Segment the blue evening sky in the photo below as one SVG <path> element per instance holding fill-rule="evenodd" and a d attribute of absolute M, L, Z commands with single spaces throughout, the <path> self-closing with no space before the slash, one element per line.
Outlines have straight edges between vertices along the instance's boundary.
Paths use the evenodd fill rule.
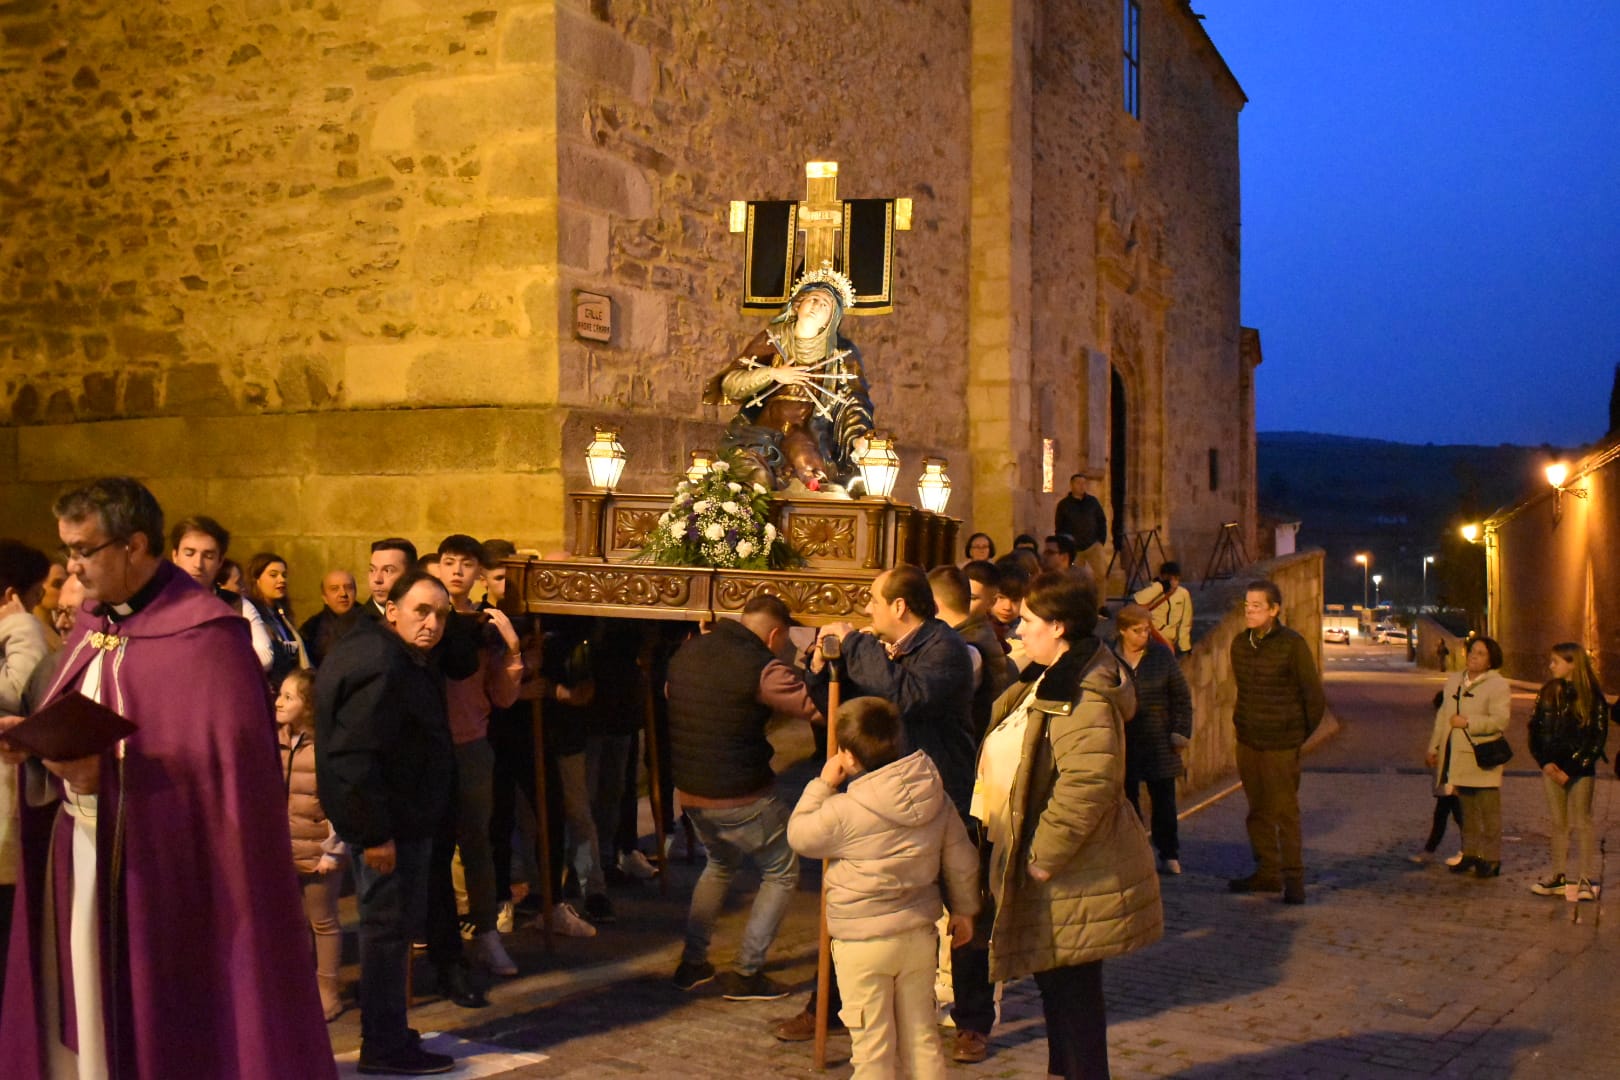
<path fill-rule="evenodd" d="M 1561 0 L 1361 0 L 1353 5 L 1300 0 L 1193 0 L 1207 30 L 1251 99 L 1240 116 L 1243 211 L 1243 322 L 1261 330 L 1264 362 L 1257 374 L 1258 428 L 1371 436 L 1409 442 L 1578 445 L 1603 436 L 1613 369 L 1620 351 L 1620 2 Z"/>

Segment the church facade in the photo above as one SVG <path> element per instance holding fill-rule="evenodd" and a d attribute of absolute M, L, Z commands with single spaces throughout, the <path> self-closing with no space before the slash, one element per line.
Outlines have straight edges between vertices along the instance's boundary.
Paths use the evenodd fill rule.
<path fill-rule="evenodd" d="M 424 0 L 141 0 L 100 8 L 25 2 L 0 8 L 7 111 L 0 121 L 0 507 L 11 533 L 47 541 L 49 497 L 73 478 L 123 470 L 147 479 L 173 516 L 210 512 L 241 537 L 232 549 L 274 548 L 291 559 L 305 605 L 325 567 L 364 565 L 368 540 L 395 533 L 426 543 L 460 530 L 551 551 L 567 543 L 566 492 L 586 485 L 583 452 L 594 424 L 614 423 L 630 456 L 623 489 L 667 489 L 693 449 L 712 447 L 732 410 L 701 403 L 702 386 L 763 323 L 741 311 L 743 240 L 728 227 L 732 201 L 803 198 L 806 161 L 838 161 L 841 196 L 910 199 L 911 229 L 895 233 L 893 312 L 845 320 L 865 359 L 878 426 L 896 437 L 905 499 L 924 456 L 948 458 L 954 515 L 1006 545 L 1017 531 L 1044 535 L 1071 472 L 1089 473 L 1118 533 L 1150 531 L 1195 576 L 1227 521 L 1254 547 L 1254 333 L 1240 327 L 1239 86 L 1185 0 L 880 4 L 826 10 L 784 3 L 569 0 L 463 9 Z"/>

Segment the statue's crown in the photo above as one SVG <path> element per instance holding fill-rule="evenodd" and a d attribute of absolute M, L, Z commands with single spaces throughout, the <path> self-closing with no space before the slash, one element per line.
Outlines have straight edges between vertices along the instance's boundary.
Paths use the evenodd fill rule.
<path fill-rule="evenodd" d="M 824 260 L 819 268 L 805 272 L 794 284 L 791 294 L 795 295 L 807 285 L 822 283 L 829 285 L 838 292 L 845 312 L 849 311 L 855 304 L 855 291 L 852 282 L 847 276 L 833 268 L 831 262 Z"/>

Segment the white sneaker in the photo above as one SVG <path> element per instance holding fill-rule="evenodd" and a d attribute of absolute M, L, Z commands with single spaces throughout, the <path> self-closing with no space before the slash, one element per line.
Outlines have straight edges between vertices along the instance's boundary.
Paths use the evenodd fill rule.
<path fill-rule="evenodd" d="M 1163 861 L 1164 873 L 1173 876 L 1178 876 L 1182 874 L 1182 868 L 1178 859 L 1167 859 Z"/>
<path fill-rule="evenodd" d="M 497 976 L 512 976 L 518 974 L 518 968 L 503 946 L 498 929 L 478 933 L 472 943 L 473 959 Z"/>
<path fill-rule="evenodd" d="M 514 932 L 514 904 L 510 900 L 501 904 L 498 909 L 496 924 L 497 931 L 502 934 L 509 934 Z"/>
<path fill-rule="evenodd" d="M 551 917 L 551 929 L 554 933 L 571 937 L 588 938 L 596 936 L 597 932 L 596 928 L 580 916 L 570 903 L 559 902 L 554 905 Z M 537 916 L 531 925 L 537 927 L 543 927 L 543 916 Z"/>
<path fill-rule="evenodd" d="M 621 871 L 634 878 L 645 881 L 657 877 L 659 871 L 640 850 L 620 854 L 618 864 Z"/>

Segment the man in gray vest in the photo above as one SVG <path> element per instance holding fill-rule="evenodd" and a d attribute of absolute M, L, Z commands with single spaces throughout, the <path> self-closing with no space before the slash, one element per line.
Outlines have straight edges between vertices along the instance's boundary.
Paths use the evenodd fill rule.
<path fill-rule="evenodd" d="M 672 771 L 681 804 L 708 852 L 707 864 L 693 892 L 682 959 L 674 975 L 675 986 L 685 991 L 714 979 L 717 973 L 706 954 L 732 878 L 745 856 L 753 859 L 762 877 L 732 970 L 722 977 L 724 997 L 731 1000 L 770 1000 L 786 996 L 787 990 L 762 972 L 766 955 L 797 886 L 799 861 L 787 842 L 786 827 L 791 808 L 776 797 L 766 725 L 774 712 L 820 724 L 825 722 L 796 670 L 781 659 L 789 645 L 790 612 L 779 598 L 760 595 L 745 605 L 740 621 L 719 620 L 709 632 L 687 640 L 669 661 L 667 685 Z"/>

